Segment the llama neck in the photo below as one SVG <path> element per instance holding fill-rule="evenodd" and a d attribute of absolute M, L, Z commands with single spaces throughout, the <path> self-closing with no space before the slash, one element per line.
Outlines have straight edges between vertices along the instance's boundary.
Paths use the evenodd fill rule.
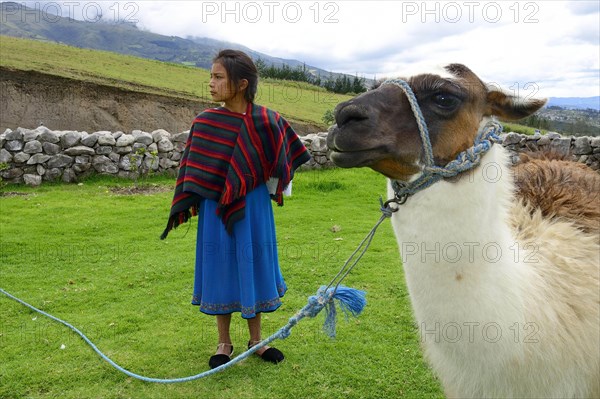
<path fill-rule="evenodd" d="M 482 319 L 486 319 L 485 312 L 491 312 L 503 319 L 515 319 L 515 313 L 501 316 L 496 308 L 498 301 L 511 295 L 518 302 L 520 297 L 518 278 L 521 269 L 515 261 L 516 249 L 509 222 L 508 211 L 514 188 L 511 173 L 507 166 L 507 154 L 501 146 L 495 145 L 483 157 L 480 165 L 454 182 L 441 181 L 411 197 L 394 215 L 392 223 L 398 240 L 407 281 L 417 319 L 441 320 L 459 320 L 465 317 L 478 318 L 473 312 L 475 306 Z M 503 309 L 521 308 L 517 302 Z"/>
<path fill-rule="evenodd" d="M 508 210 L 514 189 L 511 172 L 507 166 L 506 152 L 501 146 L 495 145 L 488 153 L 483 156 L 481 164 L 470 172 L 465 172 L 453 182 L 441 181 L 411 197 L 394 215 L 396 233 L 405 242 L 433 242 L 446 243 L 459 241 L 484 243 L 497 241 L 503 237 L 500 232 L 509 233 Z M 452 260 L 451 264 L 461 263 Z M 503 238 L 511 240 L 511 236 Z"/>

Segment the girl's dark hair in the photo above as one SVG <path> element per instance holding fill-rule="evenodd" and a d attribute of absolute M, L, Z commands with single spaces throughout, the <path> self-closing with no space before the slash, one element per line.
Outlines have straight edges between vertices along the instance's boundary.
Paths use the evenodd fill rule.
<path fill-rule="evenodd" d="M 253 103 L 257 92 L 258 78 L 258 71 L 252 59 L 245 53 L 241 51 L 229 49 L 225 50 L 221 50 L 213 59 L 213 63 L 218 63 L 222 65 L 227 72 L 230 81 L 233 85 L 237 94 L 239 85 L 242 79 L 245 79 L 249 82 L 244 97 L 246 101 Z"/>

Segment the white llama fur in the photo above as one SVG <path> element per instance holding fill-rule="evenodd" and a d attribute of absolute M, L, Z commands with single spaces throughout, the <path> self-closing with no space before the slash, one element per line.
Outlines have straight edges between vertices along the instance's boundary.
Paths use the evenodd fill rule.
<path fill-rule="evenodd" d="M 411 197 L 392 217 L 392 223 L 402 254 L 407 283 L 426 356 L 445 388 L 448 397 L 509 397 L 600 398 L 600 243 L 597 234 L 586 234 L 567 221 L 543 219 L 540 212 L 532 213 L 514 195 L 515 187 L 506 152 L 500 145 L 495 145 L 483 158 L 481 165 L 455 182 L 441 181 Z M 388 184 L 389 198 L 394 192 Z"/>

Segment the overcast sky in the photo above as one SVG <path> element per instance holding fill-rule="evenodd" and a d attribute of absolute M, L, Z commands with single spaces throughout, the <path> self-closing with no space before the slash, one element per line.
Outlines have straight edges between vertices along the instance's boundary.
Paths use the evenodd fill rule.
<path fill-rule="evenodd" d="M 600 96 L 600 14 L 598 1 L 318 1 L 268 1 L 160 1 L 54 2 L 78 20 L 84 12 L 90 17 L 94 15 L 95 4 L 100 4 L 104 10 L 104 19 L 118 18 L 133 21 L 141 28 L 165 35 L 208 37 L 238 43 L 272 56 L 296 59 L 324 69 L 374 78 L 401 76 L 407 71 L 420 70 L 432 65 L 449 62 L 459 62 L 467 65 L 485 81 L 495 83 L 526 96 Z"/>

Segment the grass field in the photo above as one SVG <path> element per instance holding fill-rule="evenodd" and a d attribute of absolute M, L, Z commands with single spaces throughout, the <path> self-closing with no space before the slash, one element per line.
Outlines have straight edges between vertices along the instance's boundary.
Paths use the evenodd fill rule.
<path fill-rule="evenodd" d="M 148 195 L 120 195 L 113 189 L 130 183 L 98 177 L 78 185 L 45 185 L 36 189 L 6 185 L 0 198 L 0 287 L 81 329 L 108 355 L 125 368 L 144 375 L 165 378 L 193 375 L 208 369 L 207 362 L 217 343 L 214 317 L 201 314 L 190 303 L 192 289 L 196 222 L 173 231 L 165 242 L 158 239 L 167 219 L 173 179 L 153 178 L 147 183 L 166 190 Z M 368 304 L 358 320 L 338 316 L 337 338 L 332 340 L 321 331 L 324 315 L 304 320 L 293 329 L 290 337 L 274 344 L 286 354 L 286 361 L 276 367 L 253 357 L 220 374 L 202 380 L 174 385 L 147 384 L 124 376 L 102 361 L 78 336 L 62 326 L 0 295 L 0 398 L 388 398 L 443 397 L 438 384 L 422 358 L 396 244 L 388 220 L 381 227 L 369 251 L 344 283 L 367 291 Z M 280 328 L 322 284 L 327 284 L 379 217 L 378 196 L 385 193 L 385 179 L 371 170 L 333 170 L 298 172 L 294 182 L 294 192 L 283 207 L 274 207 L 281 265 L 289 290 L 280 309 L 264 316 L 264 337 Z M 232 333 L 238 355 L 247 341 L 246 323 L 237 315 L 233 318 Z M 341 230 L 332 232 L 334 224 Z"/>
<path fill-rule="evenodd" d="M 211 101 L 208 88 L 209 70 L 184 65 L 157 61 L 103 51 L 84 49 L 54 43 L 0 36 L 0 66 L 23 70 L 32 70 L 74 79 L 88 81 L 133 90 L 180 97 Z M 261 78 L 257 95 L 257 102 L 278 111 L 291 120 L 307 122 L 326 127 L 322 120 L 325 111 L 334 109 L 335 105 L 350 98 L 350 96 L 331 93 L 322 88 L 304 83 Z"/>

